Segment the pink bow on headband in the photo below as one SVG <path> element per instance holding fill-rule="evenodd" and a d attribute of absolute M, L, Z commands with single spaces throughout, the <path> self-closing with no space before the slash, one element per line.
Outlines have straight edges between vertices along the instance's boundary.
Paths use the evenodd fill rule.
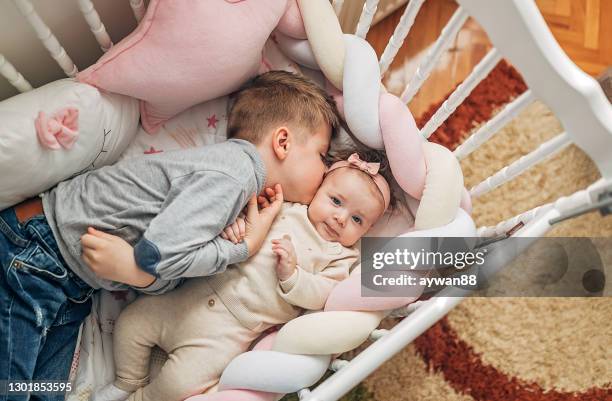
<path fill-rule="evenodd" d="M 380 168 L 380 163 L 368 162 L 362 161 L 357 153 L 352 153 L 347 160 L 348 163 L 353 166 L 356 167 L 362 171 L 367 173 L 372 176 L 375 176 L 378 172 Z"/>
<path fill-rule="evenodd" d="M 346 161 L 343 160 L 336 162 L 328 169 L 326 174 L 343 167 L 355 168 L 369 175 L 379 190 L 383 198 L 384 204 L 384 210 L 386 210 L 389 205 L 390 199 L 390 189 L 388 184 L 384 177 L 378 174 L 380 167 L 380 163 L 366 162 L 361 160 L 357 153 L 352 153 Z"/>

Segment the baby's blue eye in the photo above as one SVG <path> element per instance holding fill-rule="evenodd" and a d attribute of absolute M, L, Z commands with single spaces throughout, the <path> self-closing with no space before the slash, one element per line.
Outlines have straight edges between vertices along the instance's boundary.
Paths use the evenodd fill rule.
<path fill-rule="evenodd" d="M 333 203 L 336 205 L 340 205 L 341 203 L 341 201 L 336 197 L 332 196 L 331 198 Z"/>
<path fill-rule="evenodd" d="M 362 219 L 358 216 L 352 216 L 353 221 L 358 224 L 361 224 L 362 223 Z"/>

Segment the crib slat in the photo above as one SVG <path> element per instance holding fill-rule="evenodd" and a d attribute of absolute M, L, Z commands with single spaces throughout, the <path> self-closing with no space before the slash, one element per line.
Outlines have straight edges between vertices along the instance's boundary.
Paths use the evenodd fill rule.
<path fill-rule="evenodd" d="M 381 74 L 381 76 L 387 71 L 390 65 L 397 54 L 409 32 L 421 7 L 425 0 L 411 0 L 408 4 L 385 49 L 382 55 L 379 63 Z"/>
<path fill-rule="evenodd" d="M 355 33 L 358 36 L 365 39 L 366 35 L 370 28 L 374 15 L 376 12 L 379 0 L 366 0 L 363 7 L 362 13 L 359 20 Z"/>
<path fill-rule="evenodd" d="M 12 0 L 22 14 L 30 24 L 45 47 L 63 70 L 69 77 L 74 77 L 78 71 L 77 68 L 57 39 L 50 30 L 37 13 L 29 0 Z"/>
<path fill-rule="evenodd" d="M 98 13 L 91 0 L 79 0 L 78 2 L 80 10 L 84 17 L 101 48 L 105 52 L 111 48 L 113 44 L 109 35 L 107 32 L 105 27 L 100 18 Z"/>
<path fill-rule="evenodd" d="M 145 3 L 144 5 L 144 0 L 129 0 L 130 6 L 132 9 L 135 18 L 138 23 L 142 20 L 145 14 L 146 10 Z"/>
<path fill-rule="evenodd" d="M 302 400 L 309 396 L 311 392 L 308 388 L 306 388 L 299 390 L 297 393 L 299 399 Z"/>
<path fill-rule="evenodd" d="M 344 2 L 344 0 L 333 0 L 333 8 L 337 16 L 340 16 Z"/>
<path fill-rule="evenodd" d="M 534 217 L 540 213 L 545 212 L 553 207 L 553 202 L 544 204 L 510 218 L 499 223 L 495 226 L 489 226 L 479 227 L 477 231 L 477 236 L 482 238 L 485 237 L 493 237 L 504 234 L 521 223 L 526 224 L 533 220 Z"/>
<path fill-rule="evenodd" d="M 373 341 L 376 341 L 383 337 L 389 333 L 389 330 L 385 329 L 375 329 L 370 334 L 369 339 Z"/>
<path fill-rule="evenodd" d="M 526 170 L 537 163 L 559 151 L 571 143 L 571 137 L 565 132 L 543 143 L 535 150 L 521 157 L 521 158 L 500 170 L 471 189 L 469 194 L 473 197 L 479 196 L 484 194 L 519 175 Z"/>
<path fill-rule="evenodd" d="M 597 182 L 586 189 L 580 190 L 575 192 L 569 196 L 561 197 L 554 202 L 541 205 L 499 223 L 495 226 L 486 226 L 478 228 L 477 233 L 478 237 L 492 237 L 504 234 L 521 222 L 527 224 L 536 217 L 554 208 L 561 213 L 579 207 L 588 205 L 592 203 L 590 193 L 597 184 Z"/>
<path fill-rule="evenodd" d="M 513 101 L 504 107 L 504 109 L 498 113 L 490 120 L 483 125 L 461 145 L 455 149 L 454 154 L 460 160 L 466 157 L 484 143 L 500 131 L 500 129 L 515 117 L 528 105 L 535 100 L 535 96 L 529 89 Z"/>
<path fill-rule="evenodd" d="M 0 56 L 0 74 L 6 78 L 12 86 L 13 86 L 21 93 L 29 91 L 33 89 L 31 85 L 15 68 L 1 53 Z"/>
<path fill-rule="evenodd" d="M 456 36 L 458 32 L 468 18 L 467 12 L 460 6 L 455 12 L 432 47 L 428 52 L 419 66 L 415 74 L 410 81 L 401 95 L 401 99 L 404 103 L 408 103 L 414 96 L 430 74 L 436 62 L 444 51 L 447 49 L 451 42 Z"/>
<path fill-rule="evenodd" d="M 419 300 L 402 307 L 394 309 L 389 315 L 389 317 L 403 317 L 407 316 L 418 309 L 420 307 L 426 304 L 429 300 L 425 301 L 421 301 Z"/>
<path fill-rule="evenodd" d="M 345 367 L 349 364 L 349 361 L 341 359 L 335 359 L 330 365 L 330 369 L 334 371 L 338 371 Z"/>
<path fill-rule="evenodd" d="M 485 78 L 501 59 L 501 55 L 494 47 L 478 64 L 470 74 L 455 90 L 435 113 L 420 131 L 424 138 L 429 138 L 442 123 L 448 118 L 479 83 Z"/>

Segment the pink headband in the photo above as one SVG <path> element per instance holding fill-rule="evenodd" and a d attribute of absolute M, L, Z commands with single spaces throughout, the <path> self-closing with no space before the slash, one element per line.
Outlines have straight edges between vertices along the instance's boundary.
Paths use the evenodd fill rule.
<path fill-rule="evenodd" d="M 369 175 L 377 187 L 383 198 L 384 204 L 384 212 L 388 208 L 390 200 L 390 188 L 384 177 L 378 173 L 380 167 L 380 163 L 371 163 L 363 161 L 360 159 L 357 153 L 352 153 L 346 161 L 340 161 L 336 162 L 328 169 L 326 174 L 328 174 L 332 171 L 340 168 L 347 167 L 358 169 Z"/>

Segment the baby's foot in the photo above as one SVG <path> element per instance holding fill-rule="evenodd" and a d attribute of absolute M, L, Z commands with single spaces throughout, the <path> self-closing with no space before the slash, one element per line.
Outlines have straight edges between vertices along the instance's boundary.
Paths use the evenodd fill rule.
<path fill-rule="evenodd" d="M 90 401 L 124 401 L 128 398 L 131 393 L 127 391 L 121 389 L 117 387 L 113 384 L 110 384 L 92 394 Z"/>

